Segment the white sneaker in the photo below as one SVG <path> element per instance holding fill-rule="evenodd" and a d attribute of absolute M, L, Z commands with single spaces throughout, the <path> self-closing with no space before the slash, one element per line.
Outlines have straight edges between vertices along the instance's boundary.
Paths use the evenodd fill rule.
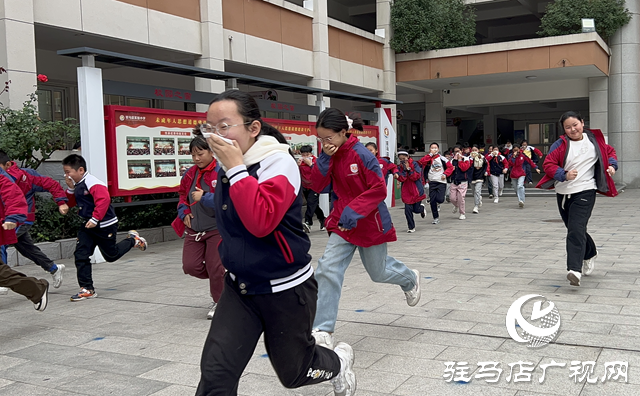
<path fill-rule="evenodd" d="M 437 206 L 437 210 L 439 213 L 441 209 L 441 205 L 439 203 Z"/>
<path fill-rule="evenodd" d="M 493 194 L 489 194 L 489 198 L 492 199 L 494 198 L 494 195 Z"/>
<path fill-rule="evenodd" d="M 454 214 L 458 212 L 458 207 L 454 206 L 453 211 L 452 209 L 452 213 L 454 213 Z"/>
<path fill-rule="evenodd" d="M 9 291 L 9 288 L 4 287 L 0 287 L 0 295 L 7 295 Z M 0 265 L 2 265 L 1 263 Z"/>
<path fill-rule="evenodd" d="M 410 291 L 404 292 L 406 299 L 407 304 L 412 307 L 416 305 L 419 301 L 421 297 L 420 278 L 420 274 L 418 270 L 414 269 L 412 270 L 416 276 L 416 285 Z"/>
<path fill-rule="evenodd" d="M 316 339 L 316 345 L 324 347 L 333 350 L 334 346 L 334 340 L 333 335 L 327 332 L 317 329 L 313 329 L 311 334 Z"/>
<path fill-rule="evenodd" d="M 459 220 L 465 220 L 466 218 L 467 217 L 463 214 L 462 213 L 459 217 Z"/>
<path fill-rule="evenodd" d="M 479 207 L 482 207 L 483 203 L 482 199 L 481 201 L 480 199 Z"/>
<path fill-rule="evenodd" d="M 409 229 L 408 228 L 407 233 L 414 233 L 416 231 L 414 227 L 413 229 Z"/>
<path fill-rule="evenodd" d="M 567 279 L 570 281 L 570 285 L 573 286 L 580 286 L 581 273 L 571 270 L 569 270 L 567 275 Z"/>
<path fill-rule="evenodd" d="M 523 201 L 519 201 L 519 206 L 520 208 L 524 208 L 524 202 Z"/>
<path fill-rule="evenodd" d="M 56 272 L 51 274 L 53 278 L 53 287 L 58 289 L 61 285 L 63 280 L 63 274 L 65 269 L 65 265 L 61 264 L 56 264 L 57 268 L 58 268 Z"/>
<path fill-rule="evenodd" d="M 48 300 L 49 284 L 47 284 L 45 291 L 41 299 L 38 303 L 34 303 L 34 309 L 41 312 L 45 310 L 48 304 Z"/>
<path fill-rule="evenodd" d="M 596 250 L 596 255 L 591 258 L 587 260 L 583 260 L 583 264 L 582 273 L 583 275 L 588 276 L 593 272 L 595 265 L 595 261 L 598 255 L 598 253 Z"/>
<path fill-rule="evenodd" d="M 499 196 L 502 196 L 503 194 L 503 190 L 499 190 Z"/>
<path fill-rule="evenodd" d="M 341 366 L 340 371 L 331 381 L 331 382 L 334 387 L 334 395 L 339 396 L 352 396 L 356 393 L 357 383 L 354 371 L 353 373 L 354 355 L 352 347 L 344 342 L 340 342 L 335 347 L 334 351 L 339 358 Z"/>
<path fill-rule="evenodd" d="M 479 210 L 477 204 L 475 207 L 474 205 L 473 212 L 475 214 L 479 214 Z"/>
<path fill-rule="evenodd" d="M 498 203 L 499 202 L 499 198 L 497 196 L 494 200 L 494 203 Z"/>
<path fill-rule="evenodd" d="M 434 220 L 433 218 L 432 224 L 439 224 L 440 220 L 439 222 L 439 218 L 435 218 Z"/>
<path fill-rule="evenodd" d="M 209 311 L 207 315 L 207 319 L 210 320 L 212 320 L 214 316 L 217 307 L 217 303 L 213 301 L 209 307 Z"/>

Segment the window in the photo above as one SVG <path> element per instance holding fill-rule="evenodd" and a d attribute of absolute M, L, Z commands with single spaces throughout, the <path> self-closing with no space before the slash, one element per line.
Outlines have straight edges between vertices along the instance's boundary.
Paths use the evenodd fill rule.
<path fill-rule="evenodd" d="M 67 116 L 65 88 L 60 88 L 48 87 L 41 89 L 37 89 L 38 107 L 40 118 L 45 121 L 63 121 Z"/>

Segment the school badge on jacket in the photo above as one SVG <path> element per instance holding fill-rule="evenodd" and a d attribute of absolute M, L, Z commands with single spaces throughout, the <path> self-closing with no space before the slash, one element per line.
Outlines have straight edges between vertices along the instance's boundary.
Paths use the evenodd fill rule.
<path fill-rule="evenodd" d="M 357 174 L 358 172 L 358 167 L 357 163 L 354 163 L 350 165 L 350 169 L 353 174 Z"/>

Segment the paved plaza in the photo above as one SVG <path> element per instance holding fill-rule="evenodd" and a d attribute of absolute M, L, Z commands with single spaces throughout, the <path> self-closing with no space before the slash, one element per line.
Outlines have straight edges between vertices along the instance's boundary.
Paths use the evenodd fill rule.
<path fill-rule="evenodd" d="M 593 276 L 583 278 L 582 287 L 570 287 L 565 277 L 564 227 L 559 218 L 554 195 L 528 196 L 525 209 L 518 209 L 517 198 L 505 196 L 498 205 L 486 198 L 479 215 L 471 215 L 472 199 L 467 197 L 468 219 L 461 222 L 451 211 L 452 205 L 442 204 L 441 224 L 432 226 L 430 215 L 424 220 L 417 218 L 417 232 L 408 235 L 402 206 L 391 209 L 399 240 L 389 245 L 389 253 L 422 273 L 422 298 L 417 307 L 409 308 L 399 287 L 372 283 L 356 255 L 346 274 L 335 339 L 353 344 L 359 395 L 520 395 L 640 395 L 640 223 L 640 191 L 630 190 L 613 199 L 599 196 L 589 228 L 600 252 Z M 72 260 L 59 261 L 68 266 L 64 284 L 50 293 L 50 305 L 44 313 L 35 312 L 31 303 L 15 293 L 0 297 L 0 396 L 103 396 L 174 396 L 193 395 L 199 379 L 199 359 L 207 331 L 208 283 L 183 274 L 181 268 L 182 240 L 149 246 L 147 252 L 133 251 L 116 263 L 94 265 L 97 299 L 73 303 L 68 298 L 78 290 Z M 507 311 L 518 296 L 539 293 L 555 303 L 561 315 L 561 332 L 554 343 L 534 350 L 511 339 L 504 324 Z M 279 383 L 261 341 L 240 382 L 240 394 L 248 396 L 269 395 L 333 395 L 330 383 L 287 391 Z M 603 383 L 606 362 L 628 361 L 628 381 L 608 379 Z M 467 362 L 469 382 L 446 379 L 444 362 Z M 503 370 L 497 383 L 479 377 L 478 362 L 498 362 Z M 584 377 L 577 384 L 570 368 L 573 362 L 595 362 L 590 384 Z M 311 234 L 314 265 L 324 250 L 328 235 L 318 230 L 317 222 Z M 511 377 L 509 363 L 535 364 L 529 382 L 516 364 Z M 46 276 L 38 266 L 30 265 L 18 268 L 29 275 Z M 565 367 L 549 367 L 541 385 L 542 366 L 553 361 Z"/>

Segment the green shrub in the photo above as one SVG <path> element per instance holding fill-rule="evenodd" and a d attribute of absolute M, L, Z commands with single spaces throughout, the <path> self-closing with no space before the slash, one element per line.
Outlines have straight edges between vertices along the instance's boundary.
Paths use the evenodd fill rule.
<path fill-rule="evenodd" d="M 626 24 L 631 20 L 631 13 L 626 9 L 624 0 L 557 0 L 547 5 L 546 13 L 541 20 L 541 30 L 537 33 L 542 36 L 553 36 L 582 33 L 582 27 L 581 18 L 593 18 L 595 22 L 596 31 L 603 39 L 607 40 L 620 28 Z"/>
<path fill-rule="evenodd" d="M 78 228 L 84 222 L 77 214 L 77 208 L 71 208 L 68 214 L 63 216 L 59 213 L 57 204 L 52 200 L 50 195 L 46 194 L 36 194 L 36 221 L 30 231 L 31 236 L 35 242 L 51 242 L 56 240 L 76 237 Z"/>
<path fill-rule="evenodd" d="M 473 45 L 476 43 L 475 34 L 475 16 L 473 8 L 465 3 L 464 0 L 395 0 L 391 7 L 391 17 L 392 37 L 390 43 L 391 47 L 397 52 L 417 52 Z"/>
<path fill-rule="evenodd" d="M 36 194 L 36 221 L 30 232 L 35 242 L 51 242 L 56 240 L 76 237 L 78 228 L 84 225 L 85 221 L 79 217 L 77 208 L 71 208 L 66 216 L 60 215 L 57 205 L 48 194 Z M 131 229 L 143 229 L 170 225 L 177 215 L 177 201 L 168 203 L 154 204 L 125 207 L 116 207 L 115 210 L 119 220 L 118 225 L 119 232 Z M 173 198 L 178 194 L 163 194 L 163 198 Z M 122 202 L 123 198 L 114 198 L 112 202 Z"/>

